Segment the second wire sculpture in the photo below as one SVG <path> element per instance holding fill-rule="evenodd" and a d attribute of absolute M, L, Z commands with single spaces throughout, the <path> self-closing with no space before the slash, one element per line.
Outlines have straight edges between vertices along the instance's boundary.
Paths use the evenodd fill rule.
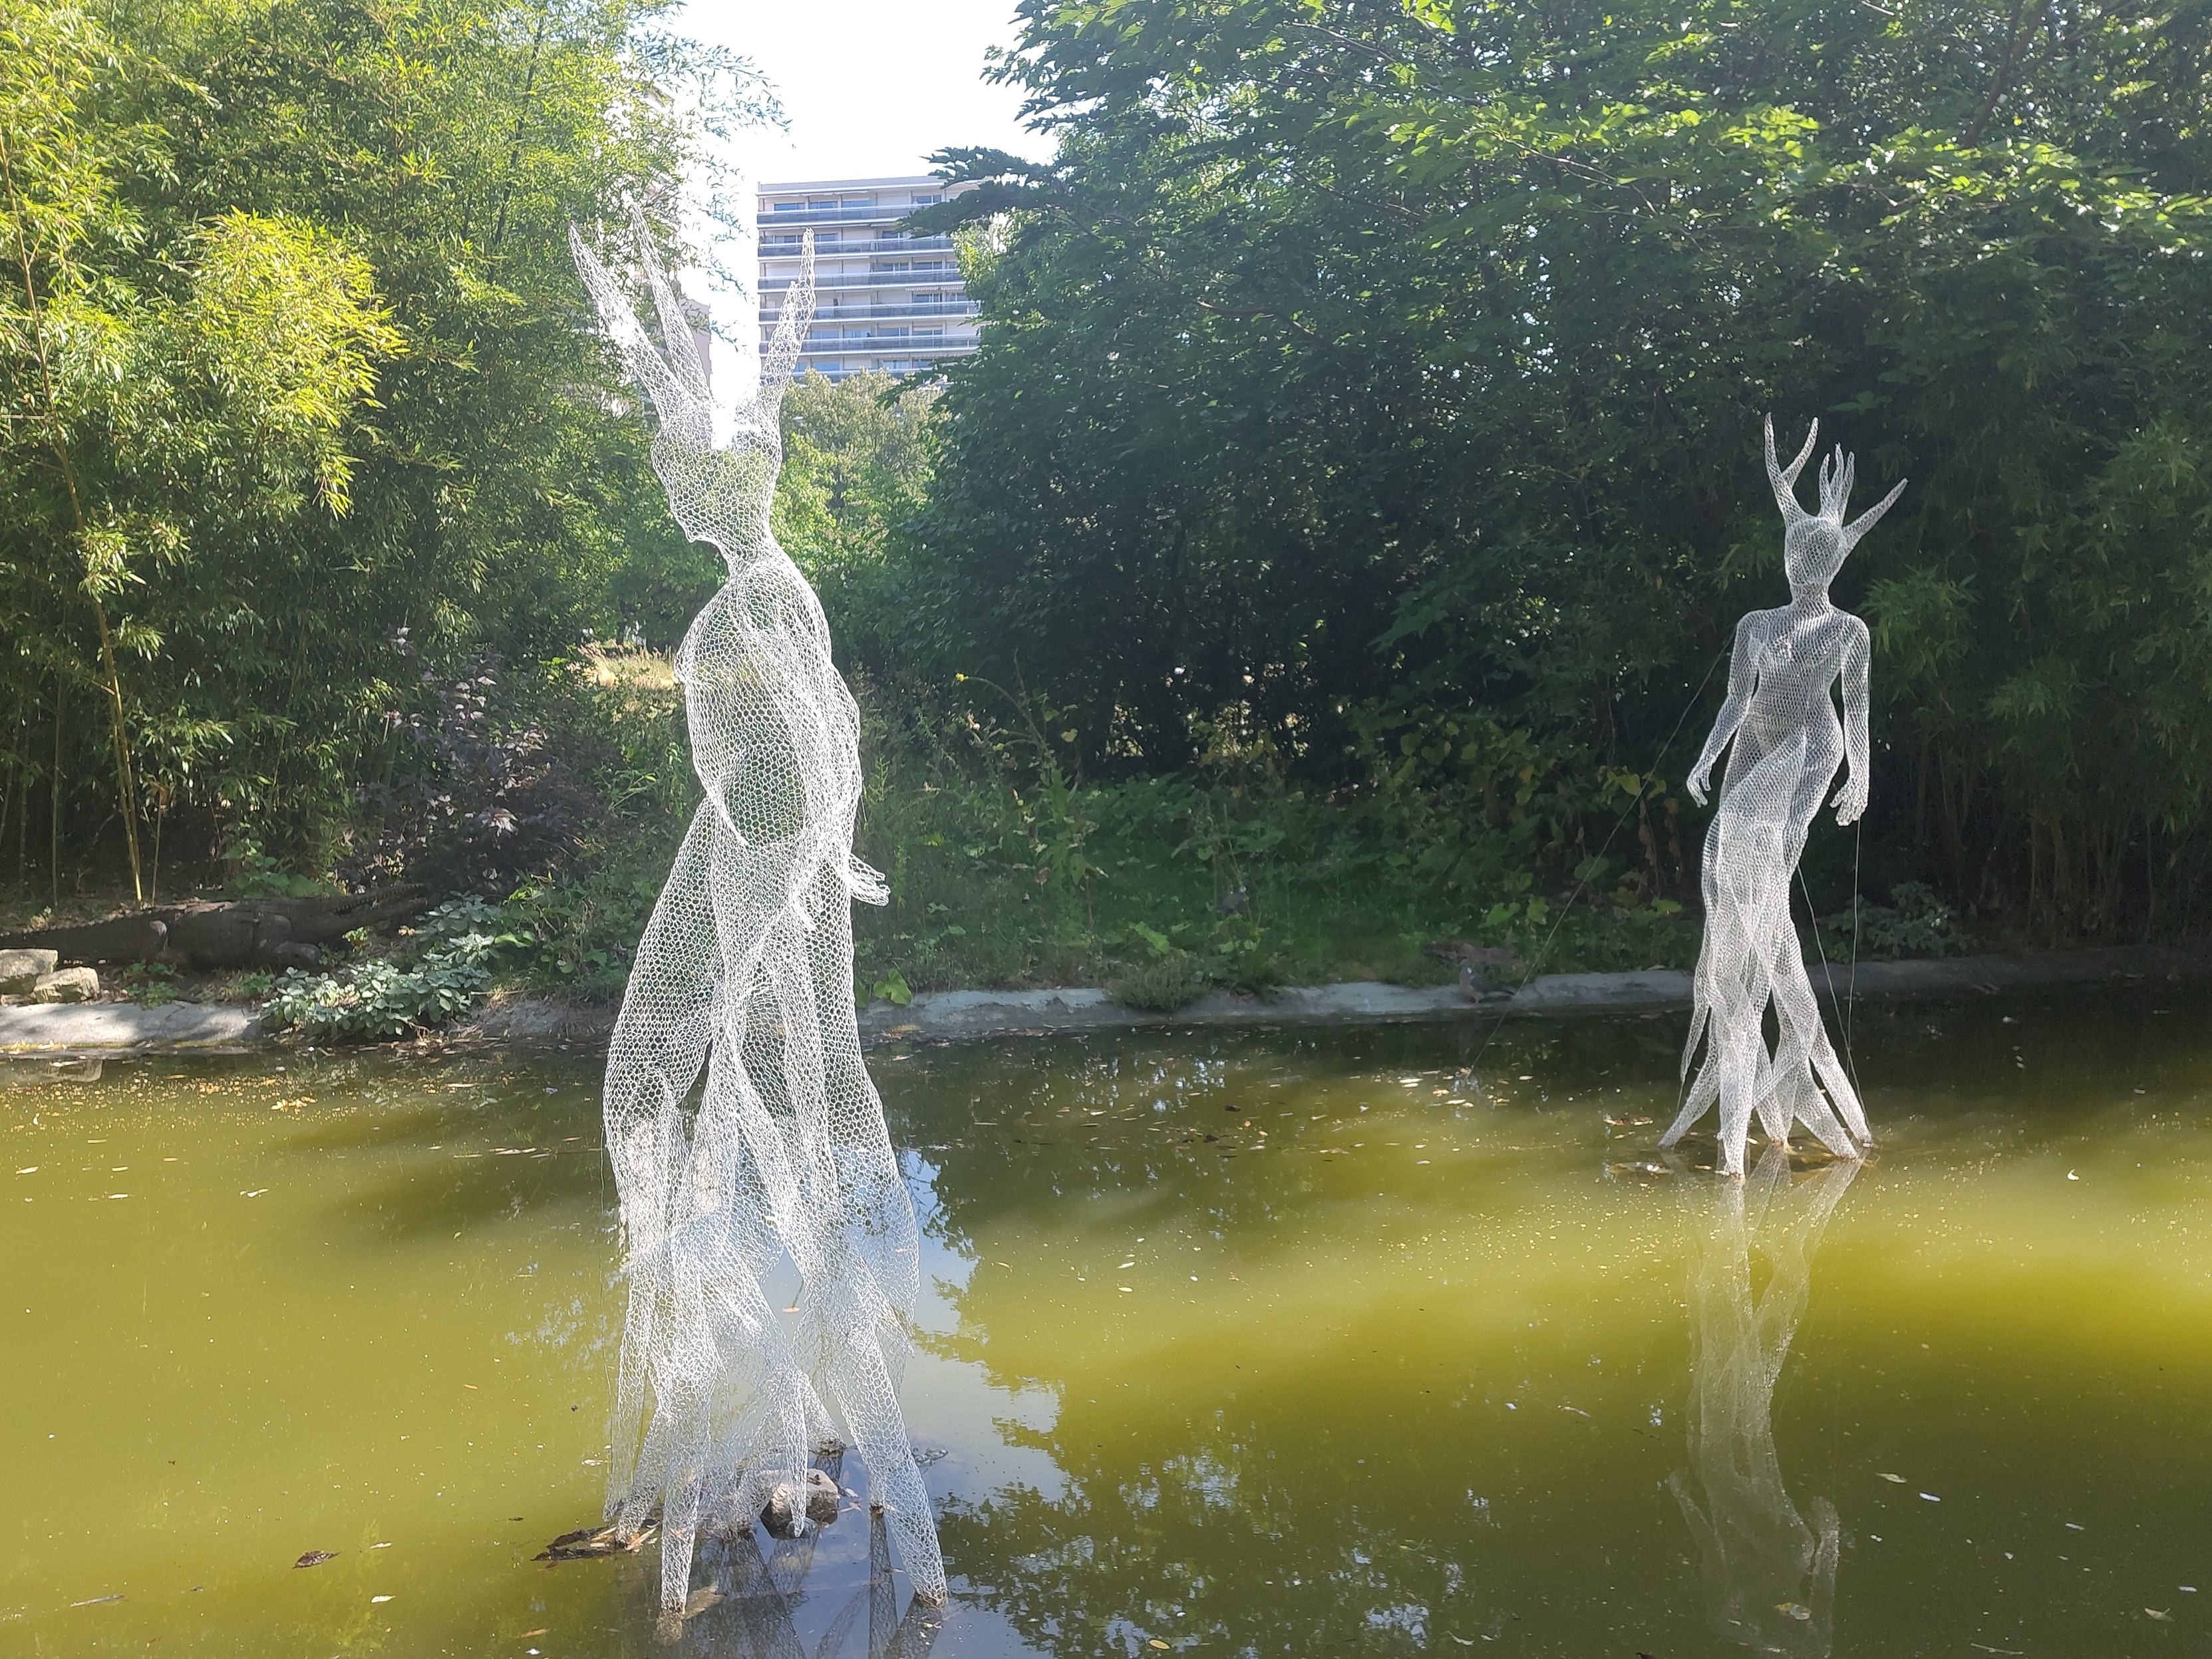
<path fill-rule="evenodd" d="M 1833 606 L 1827 589 L 1855 544 L 1902 495 L 1904 481 L 1856 521 L 1844 522 L 1856 464 L 1839 447 L 1819 470 L 1820 511 L 1808 514 L 1796 496 L 1796 482 L 1815 446 L 1818 422 L 1791 465 L 1778 464 L 1770 417 L 1763 433 L 1766 472 L 1785 525 L 1784 563 L 1793 598 L 1787 606 L 1747 613 L 1735 629 L 1726 700 L 1686 786 L 1700 805 L 1723 749 L 1729 749 L 1718 805 L 1706 839 L 1701 881 L 1706 926 L 1694 977 L 1692 1021 L 1682 1061 L 1686 1075 L 1703 1038 L 1705 1058 L 1662 1146 L 1674 1146 L 1711 1106 L 1718 1105 L 1720 1170 L 1741 1176 L 1750 1121 L 1755 1113 L 1770 1142 L 1786 1146 L 1792 1124 L 1801 1121 L 1836 1156 L 1856 1158 L 1872 1139 L 1859 1098 L 1831 1042 L 1806 971 L 1789 891 L 1812 823 L 1841 763 L 1849 770 L 1833 800 L 1839 825 L 1861 817 L 1868 796 L 1869 636 L 1863 621 Z M 1779 1036 L 1770 1051 L 1764 1026 L 1771 1004 Z M 1832 691 L 1840 681 L 1844 714 L 1839 722 Z"/>

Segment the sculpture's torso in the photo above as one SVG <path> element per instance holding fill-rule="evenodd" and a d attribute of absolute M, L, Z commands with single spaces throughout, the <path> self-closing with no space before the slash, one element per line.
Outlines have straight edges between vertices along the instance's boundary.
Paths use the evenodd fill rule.
<path fill-rule="evenodd" d="M 1805 763 L 1787 814 L 1795 841 L 1800 842 L 1844 756 L 1844 731 L 1832 693 L 1854 645 L 1866 636 L 1863 622 L 1823 602 L 1818 608 L 1796 604 L 1747 614 L 1738 648 L 1749 648 L 1754 680 L 1745 716 L 1727 760 L 1723 799 L 1750 776 L 1759 762 L 1801 733 L 1805 742 Z"/>

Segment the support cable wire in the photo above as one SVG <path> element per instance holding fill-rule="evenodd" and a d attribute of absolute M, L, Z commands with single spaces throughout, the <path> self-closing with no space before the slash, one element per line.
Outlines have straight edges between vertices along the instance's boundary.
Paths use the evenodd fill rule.
<path fill-rule="evenodd" d="M 1825 954 L 1825 945 L 1819 934 L 1819 919 L 1801 867 L 1796 872 L 1799 888 L 1805 899 L 1812 935 L 1823 970 L 1823 984 L 1827 988 L 1832 1002 L 1833 992 L 1832 970 Z M 1846 1066 L 1850 1073 L 1854 1090 L 1858 1088 L 1857 1072 L 1851 1049 L 1847 1003 L 1844 1056 Z M 1854 940 L 1850 973 L 1856 981 L 1857 889 L 1856 852 L 1855 848 L 1855 866 L 1853 896 Z"/>

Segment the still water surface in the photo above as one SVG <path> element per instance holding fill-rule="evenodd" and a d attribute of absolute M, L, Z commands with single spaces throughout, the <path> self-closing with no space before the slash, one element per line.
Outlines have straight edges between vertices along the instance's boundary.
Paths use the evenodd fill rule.
<path fill-rule="evenodd" d="M 708 1559 L 678 1652 L 796 1659 L 1115 1655 L 2124 1655 L 2204 1650 L 2212 1613 L 2212 1003 L 2176 989 L 1858 1012 L 1855 1049 L 1881 1152 L 1864 1169 L 1769 1158 L 1741 1186 L 1655 1153 L 1674 1100 L 1678 1018 L 1046 1040 L 878 1050 L 874 1062 L 927 1233 L 923 1343 L 905 1389 L 954 1580 L 949 1610 L 915 1610 L 858 1505 L 811 1544 L 741 1540 Z M 115 1063 L 93 1079 L 17 1062 L 1 1074 L 0 1654 L 605 1656 L 653 1653 L 653 1559 L 537 1564 L 551 1537 L 597 1519 L 619 1296 L 592 1055 L 316 1056 Z"/>

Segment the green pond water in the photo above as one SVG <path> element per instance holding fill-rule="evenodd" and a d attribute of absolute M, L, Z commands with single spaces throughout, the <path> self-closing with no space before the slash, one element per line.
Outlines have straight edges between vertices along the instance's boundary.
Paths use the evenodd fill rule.
<path fill-rule="evenodd" d="M 1033 1040 L 878 1049 L 873 1060 L 927 1235 L 922 1335 L 904 1398 L 939 1512 L 954 1599 L 942 1613 L 914 1608 L 860 1504 L 810 1542 L 703 1552 L 678 1653 L 754 1656 L 1635 1654 L 2103 1655 L 2205 1650 L 2212 1612 L 2212 1003 L 2184 989 L 2142 986 L 2120 994 L 1857 1011 L 1852 1043 L 1881 1154 L 1863 1168 L 1770 1158 L 1741 1185 L 1660 1159 L 1681 1018 Z M 592 1054 L 290 1054 L 108 1063 L 96 1078 L 20 1061 L 1 1068 L 0 1654 L 601 1656 L 653 1653 L 655 1557 L 537 1563 L 550 1538 L 598 1519 L 619 1298 Z"/>

